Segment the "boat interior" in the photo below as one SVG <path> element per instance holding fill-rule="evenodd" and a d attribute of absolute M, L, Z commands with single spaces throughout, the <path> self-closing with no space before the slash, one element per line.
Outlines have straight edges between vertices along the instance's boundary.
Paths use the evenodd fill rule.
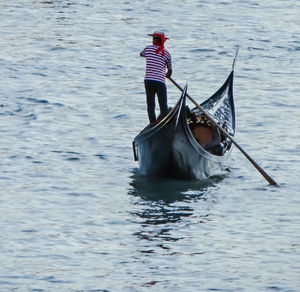
<path fill-rule="evenodd" d="M 220 156 L 224 156 L 225 152 L 229 147 L 228 139 L 223 135 L 221 134 L 219 129 L 211 123 L 209 119 L 208 119 L 202 114 L 197 115 L 189 110 L 187 110 L 188 115 L 187 120 L 190 129 L 194 137 L 201 147 L 212 154 Z"/>

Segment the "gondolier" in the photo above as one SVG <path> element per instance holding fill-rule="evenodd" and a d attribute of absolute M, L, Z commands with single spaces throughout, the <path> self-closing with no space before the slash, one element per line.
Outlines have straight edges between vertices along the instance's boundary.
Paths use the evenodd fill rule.
<path fill-rule="evenodd" d="M 167 97 L 167 91 L 165 82 L 165 78 L 171 77 L 172 71 L 172 62 L 170 53 L 164 48 L 164 42 L 168 39 L 163 32 L 155 32 L 152 34 L 147 34 L 153 37 L 152 45 L 150 45 L 144 48 L 140 55 L 141 56 L 146 58 L 146 72 L 144 81 L 147 101 L 147 110 L 150 123 L 154 123 L 156 119 L 155 108 L 155 95 L 157 95 L 160 109 L 160 113 L 162 117 L 166 116 L 168 112 Z"/>

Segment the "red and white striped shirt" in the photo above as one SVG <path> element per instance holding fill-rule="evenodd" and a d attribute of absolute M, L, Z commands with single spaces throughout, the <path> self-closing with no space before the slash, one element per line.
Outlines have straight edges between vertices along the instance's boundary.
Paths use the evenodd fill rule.
<path fill-rule="evenodd" d="M 150 80 L 159 81 L 165 83 L 166 68 L 168 69 L 172 69 L 172 65 L 171 56 L 169 52 L 165 49 L 164 50 L 164 57 L 160 51 L 157 55 L 156 50 L 160 47 L 156 45 L 149 45 L 141 52 L 141 56 L 145 57 L 146 59 L 146 69 L 145 80 Z"/>

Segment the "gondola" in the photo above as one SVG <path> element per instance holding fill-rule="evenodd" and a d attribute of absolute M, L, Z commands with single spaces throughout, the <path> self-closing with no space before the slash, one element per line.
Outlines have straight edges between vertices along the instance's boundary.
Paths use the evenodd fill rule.
<path fill-rule="evenodd" d="M 200 111 L 198 107 L 190 109 L 186 104 L 187 94 L 187 87 L 186 85 L 177 103 L 164 118 L 153 125 L 149 125 L 145 128 L 134 138 L 133 145 L 134 158 L 139 163 L 139 174 L 148 176 L 163 177 L 173 177 L 185 179 L 205 179 L 209 177 L 223 173 L 225 164 L 231 154 L 232 148 L 232 143 L 230 139 L 219 131 L 219 129 Z M 233 83 L 234 71 L 232 70 L 224 83 L 211 97 L 201 103 L 201 107 L 232 137 L 234 137 L 235 131 L 235 112 L 233 94 Z"/>

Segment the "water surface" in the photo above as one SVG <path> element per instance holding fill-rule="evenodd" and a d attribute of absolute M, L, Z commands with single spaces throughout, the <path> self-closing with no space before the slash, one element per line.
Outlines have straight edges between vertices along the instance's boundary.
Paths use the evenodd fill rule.
<path fill-rule="evenodd" d="M 248 0 L 208 1 L 183 1 L 179 3 L 163 0 L 158 3 L 151 1 L 98 1 L 92 0 L 59 1 L 5 1 L 0 4 L 0 63 L 1 67 L 0 106 L 0 186 L 1 246 L 0 291 L 298 291 L 300 286 L 300 232 L 299 163 L 300 151 L 299 114 L 300 42 L 299 1 L 256 1 Z M 189 83 L 189 94 L 200 103 L 216 91 L 229 74 L 236 46 L 241 45 L 236 66 L 234 89 L 237 117 L 237 141 L 278 183 L 279 187 L 271 187 L 237 149 L 233 151 L 228 172 L 223 176 L 206 181 L 154 180 L 138 176 L 131 148 L 131 141 L 147 123 L 143 82 L 145 61 L 138 54 L 151 41 L 146 34 L 163 29 L 170 38 L 166 44 L 173 57 L 173 78 L 180 84 Z M 168 98 L 170 107 L 175 104 L 181 93 L 168 82 Z"/>

